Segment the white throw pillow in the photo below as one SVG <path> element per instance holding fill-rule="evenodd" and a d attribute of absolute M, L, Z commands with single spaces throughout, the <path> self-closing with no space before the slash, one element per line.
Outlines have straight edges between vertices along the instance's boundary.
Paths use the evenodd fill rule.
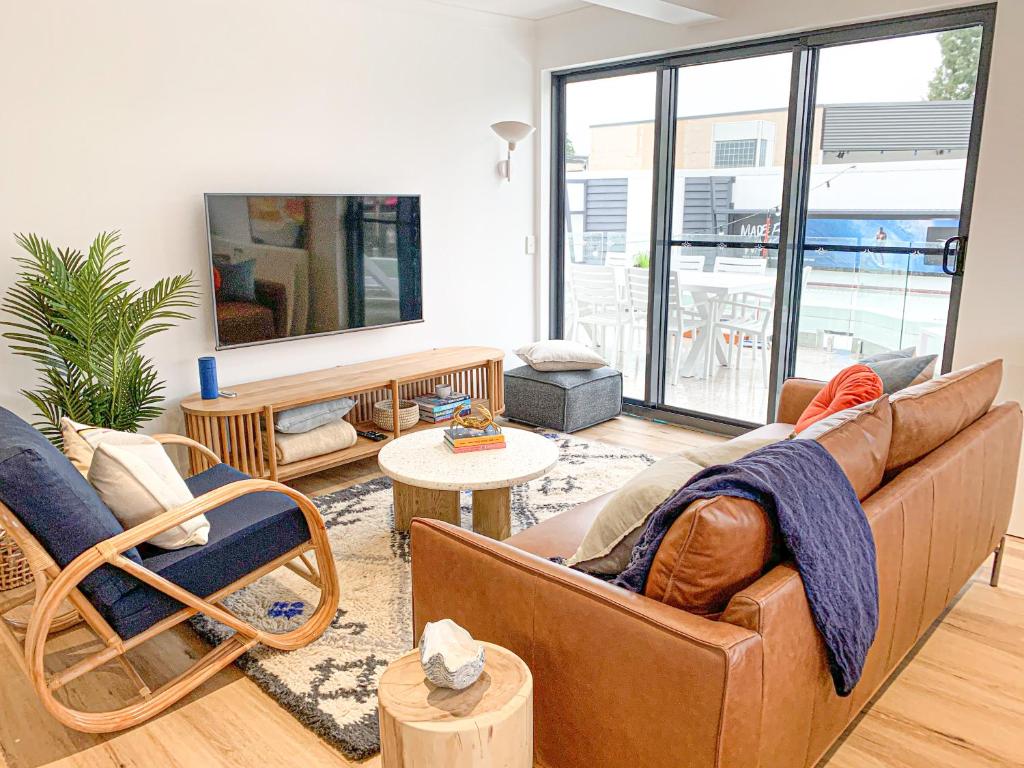
<path fill-rule="evenodd" d="M 589 370 L 604 367 L 608 364 L 602 357 L 586 346 L 577 342 L 565 340 L 546 340 L 523 346 L 515 350 L 515 354 L 528 365 L 539 371 Z"/>
<path fill-rule="evenodd" d="M 106 428 L 90 426 L 76 422 L 67 417 L 62 417 L 60 421 L 64 453 L 72 463 L 83 475 L 87 476 L 94 452 L 101 443 L 108 442 L 120 445 L 146 444 L 154 442 L 152 438 L 143 435 Z"/>
<path fill-rule="evenodd" d="M 741 436 L 721 443 L 688 449 L 680 454 L 662 459 L 637 474 L 616 492 L 598 514 L 576 552 L 565 563 L 590 574 L 617 575 L 628 566 L 633 550 L 651 513 L 701 470 L 709 466 L 731 462 L 779 439 Z"/>
<path fill-rule="evenodd" d="M 111 441 L 101 442 L 93 452 L 87 478 L 102 500 L 126 529 L 135 527 L 165 512 L 191 501 L 194 497 L 161 445 L 154 439 L 138 435 L 145 440 L 131 444 L 117 444 Z M 161 548 L 170 550 L 207 543 L 211 526 L 205 515 L 201 515 L 153 537 L 148 543 Z"/>

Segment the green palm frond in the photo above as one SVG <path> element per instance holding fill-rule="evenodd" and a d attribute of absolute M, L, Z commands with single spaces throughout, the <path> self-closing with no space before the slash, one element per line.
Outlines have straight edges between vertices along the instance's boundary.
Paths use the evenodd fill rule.
<path fill-rule="evenodd" d="M 7 318 L 0 322 L 9 330 L 3 333 L 13 352 L 33 360 L 40 378 L 37 387 L 21 393 L 33 404 L 40 419 L 36 424 L 55 444 L 60 444 L 59 419 L 64 416 L 92 425 L 132 431 L 162 412 L 160 392 L 165 388 L 152 362 L 141 353 L 147 339 L 192 317 L 187 311 L 197 305 L 196 283 L 191 273 L 163 279 L 147 289 L 138 288 L 125 278 L 129 262 L 124 256 L 118 231 L 99 233 L 85 253 L 74 249 L 56 250 L 48 241 L 33 234 L 14 236 L 25 254 L 15 257 L 18 278 L 0 303 Z"/>

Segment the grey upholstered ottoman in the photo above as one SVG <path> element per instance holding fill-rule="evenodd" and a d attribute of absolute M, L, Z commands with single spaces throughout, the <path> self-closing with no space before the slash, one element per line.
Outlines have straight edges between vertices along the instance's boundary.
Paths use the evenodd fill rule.
<path fill-rule="evenodd" d="M 613 418 L 621 413 L 622 401 L 622 376 L 619 371 L 608 367 L 590 370 L 547 372 L 538 371 L 529 366 L 523 366 L 506 372 L 504 376 L 505 396 L 505 417 L 511 420 L 568 432 L 573 432 Z"/>

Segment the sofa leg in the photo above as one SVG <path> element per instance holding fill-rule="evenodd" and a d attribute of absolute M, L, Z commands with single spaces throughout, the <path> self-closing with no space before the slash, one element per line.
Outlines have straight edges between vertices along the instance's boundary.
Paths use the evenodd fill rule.
<path fill-rule="evenodd" d="M 999 547 L 995 550 L 995 554 L 990 581 L 991 587 L 997 587 L 999 582 L 1003 559 L 1006 547 L 1006 536 L 1003 536 L 1000 541 Z"/>

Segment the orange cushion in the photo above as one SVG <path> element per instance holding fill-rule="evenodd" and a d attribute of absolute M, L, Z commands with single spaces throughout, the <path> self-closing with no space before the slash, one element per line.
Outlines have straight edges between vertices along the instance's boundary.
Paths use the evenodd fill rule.
<path fill-rule="evenodd" d="M 881 397 L 883 393 L 883 385 L 881 379 L 872 369 L 865 365 L 857 364 L 844 369 L 834 376 L 814 398 L 801 415 L 796 424 L 795 432 L 799 433 L 815 422 L 846 409 Z"/>

